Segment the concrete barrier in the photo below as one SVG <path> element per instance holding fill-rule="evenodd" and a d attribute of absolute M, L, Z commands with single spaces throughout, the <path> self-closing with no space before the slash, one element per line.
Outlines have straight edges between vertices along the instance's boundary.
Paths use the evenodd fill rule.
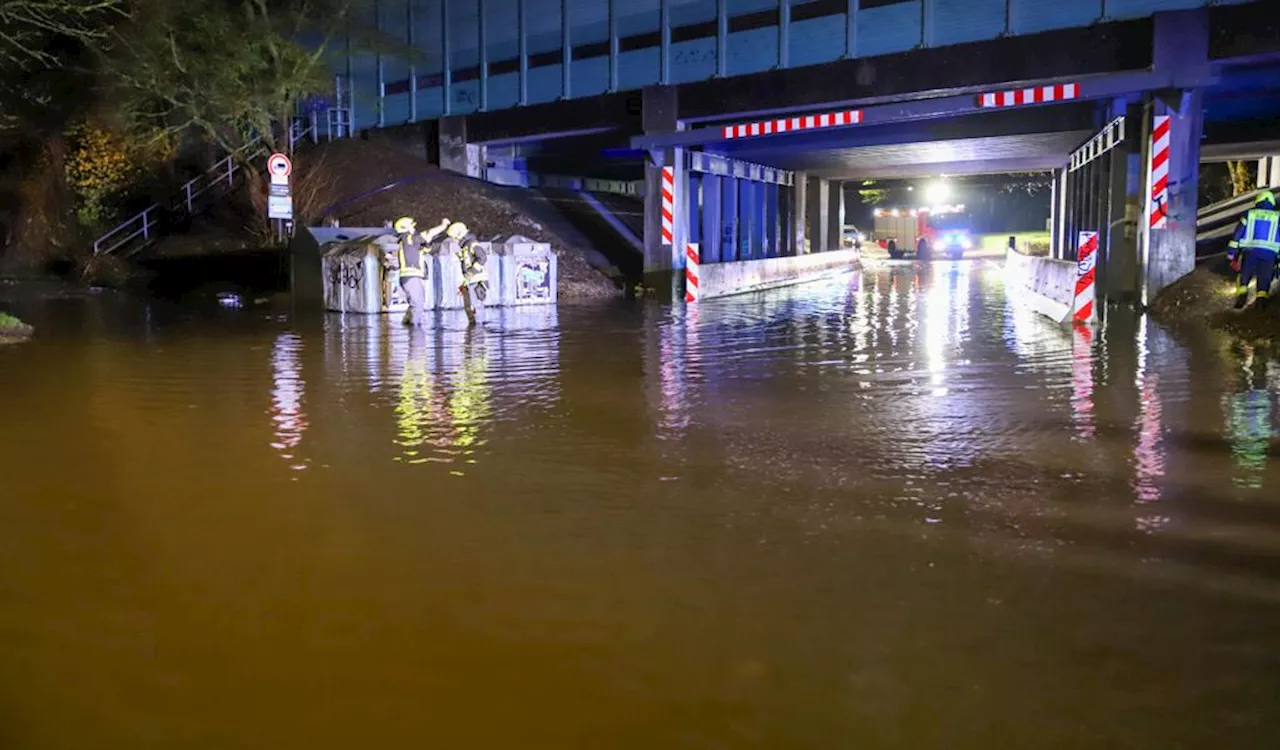
<path fill-rule="evenodd" d="M 699 285 L 702 300 L 763 290 L 786 285 L 795 284 L 854 269 L 860 255 L 857 250 L 842 250 L 813 254 L 752 260 L 704 264 L 700 266 Z"/>
<path fill-rule="evenodd" d="M 1076 262 L 1029 256 L 1010 249 L 1006 256 L 1005 274 L 1007 292 L 1015 304 L 1026 304 L 1036 311 L 1060 323 L 1070 320 L 1074 298 L 1077 269 Z"/>

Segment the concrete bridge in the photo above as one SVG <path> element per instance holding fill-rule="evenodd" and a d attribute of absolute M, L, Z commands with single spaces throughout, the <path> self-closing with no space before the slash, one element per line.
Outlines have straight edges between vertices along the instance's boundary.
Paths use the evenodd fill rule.
<path fill-rule="evenodd" d="M 1273 3 L 1189 0 L 674 0 L 377 0 L 369 21 L 425 51 L 425 58 L 410 62 L 384 54 L 349 55 L 338 72 L 336 108 L 368 136 L 436 158 L 443 167 L 483 178 L 545 172 L 625 182 L 644 198 L 643 270 L 650 283 L 679 294 L 687 242 L 697 242 L 706 264 L 756 261 L 838 249 L 843 180 L 1054 170 L 1053 254 L 1072 260 L 1079 231 L 1099 231 L 1099 292 L 1110 301 L 1145 301 L 1194 267 L 1198 169 L 1205 137 L 1254 147 L 1280 139 L 1267 121 L 1280 113 L 1280 13 Z M 1251 150 L 1209 143 L 1222 154 Z"/>

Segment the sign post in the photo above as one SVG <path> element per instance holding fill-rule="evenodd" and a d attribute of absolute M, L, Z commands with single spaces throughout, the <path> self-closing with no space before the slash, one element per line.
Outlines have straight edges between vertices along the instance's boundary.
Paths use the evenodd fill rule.
<path fill-rule="evenodd" d="M 1076 282 L 1073 309 L 1073 322 L 1077 324 L 1088 324 L 1098 321 L 1095 280 L 1096 274 L 1097 254 L 1099 243 L 1098 233 L 1093 231 L 1083 231 L 1078 234 Z"/>
<path fill-rule="evenodd" d="M 267 199 L 268 218 L 276 221 L 277 236 L 284 238 L 284 233 L 281 228 L 284 222 L 292 223 L 293 215 L 293 208 L 290 184 L 290 176 L 292 172 L 292 163 L 288 156 L 282 153 L 274 153 L 267 159 L 267 170 L 270 178 L 269 193 Z"/>

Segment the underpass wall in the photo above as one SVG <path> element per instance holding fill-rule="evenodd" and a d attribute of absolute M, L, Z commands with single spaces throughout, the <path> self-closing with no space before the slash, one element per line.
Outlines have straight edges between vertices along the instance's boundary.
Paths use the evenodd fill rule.
<path fill-rule="evenodd" d="M 1075 262 L 1042 257 L 1028 256 L 1010 249 L 1006 257 L 1005 273 L 1007 294 L 1014 304 L 1024 304 L 1059 323 L 1069 320 L 1074 299 L 1077 268 Z"/>

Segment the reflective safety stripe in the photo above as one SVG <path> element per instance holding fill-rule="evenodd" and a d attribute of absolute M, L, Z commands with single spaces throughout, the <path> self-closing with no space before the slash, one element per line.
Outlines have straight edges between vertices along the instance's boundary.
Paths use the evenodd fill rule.
<path fill-rule="evenodd" d="M 423 278 L 426 276 L 425 269 L 425 254 L 422 247 L 419 248 L 419 259 L 417 267 L 410 267 L 406 260 L 405 251 L 405 239 L 401 238 L 398 247 L 398 256 L 401 278 Z"/>
<path fill-rule="evenodd" d="M 1274 254 L 1280 251 L 1280 212 L 1260 209 L 1252 209 L 1246 215 L 1246 229 L 1243 239 L 1240 244 L 1249 248 L 1263 250 Z"/>

